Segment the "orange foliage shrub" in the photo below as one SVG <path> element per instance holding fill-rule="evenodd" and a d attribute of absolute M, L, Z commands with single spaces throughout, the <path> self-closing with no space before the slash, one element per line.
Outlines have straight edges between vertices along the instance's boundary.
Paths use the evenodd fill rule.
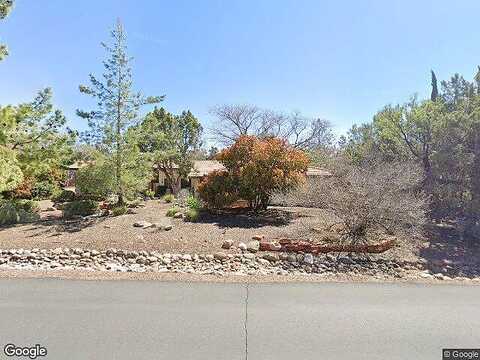
<path fill-rule="evenodd" d="M 222 162 L 227 170 L 210 174 L 199 187 L 200 197 L 206 202 L 209 207 L 217 208 L 229 205 L 240 198 L 249 201 L 251 207 L 256 210 L 266 208 L 272 195 L 276 192 L 287 192 L 299 185 L 304 179 L 308 164 L 308 158 L 303 151 L 292 148 L 286 141 L 276 138 L 260 139 L 254 136 L 241 136 L 232 146 L 224 150 L 217 155 L 217 159 Z"/>

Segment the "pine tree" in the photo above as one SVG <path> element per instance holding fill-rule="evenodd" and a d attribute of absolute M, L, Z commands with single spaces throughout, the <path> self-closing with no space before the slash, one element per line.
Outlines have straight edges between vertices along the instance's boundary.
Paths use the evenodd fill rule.
<path fill-rule="evenodd" d="M 126 160 L 129 150 L 126 133 L 129 127 L 136 123 L 139 108 L 144 105 L 157 103 L 163 100 L 164 96 L 145 97 L 140 93 L 132 92 L 132 74 L 130 63 L 132 59 L 127 55 L 126 36 L 120 20 L 118 20 L 115 28 L 111 33 L 112 45 L 102 43 L 109 57 L 103 62 L 105 70 L 102 81 L 91 74 L 90 79 L 91 86 L 80 85 L 79 89 L 83 93 L 98 99 L 98 109 L 88 112 L 77 110 L 77 115 L 87 120 L 91 131 L 87 133 L 89 141 L 99 145 L 111 160 L 115 171 L 115 192 L 121 205 L 124 201 L 125 185 L 124 177 L 127 170 Z"/>
<path fill-rule="evenodd" d="M 431 84 L 432 88 L 431 97 L 431 101 L 436 101 L 437 97 L 438 99 L 438 94 L 437 79 L 435 74 L 433 70 L 431 70 Z"/>

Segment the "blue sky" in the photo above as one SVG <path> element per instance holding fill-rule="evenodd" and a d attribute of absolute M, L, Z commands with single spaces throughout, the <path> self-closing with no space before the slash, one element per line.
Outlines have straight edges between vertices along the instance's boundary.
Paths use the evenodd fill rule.
<path fill-rule="evenodd" d="M 87 82 L 89 73 L 101 74 L 104 54 L 99 42 L 109 40 L 109 32 L 118 16 L 122 19 L 127 32 L 135 79 L 135 87 L 147 95 L 166 95 L 164 106 L 173 113 L 189 108 L 208 129 L 214 120 L 207 112 L 212 105 L 223 103 L 250 103 L 277 110 L 288 111 L 299 110 L 305 115 L 330 119 L 337 134 L 346 131 L 352 124 L 369 121 L 374 113 L 386 104 L 405 101 L 414 93 L 428 97 L 430 82 L 430 69 L 435 69 L 438 79 L 445 79 L 456 71 L 471 79 L 480 60 L 480 47 L 478 41 L 478 18 L 480 4 L 478 0 L 451 1 L 447 0 L 365 0 L 361 1 L 321 0 L 175 0 L 88 0 L 76 1 L 54 0 L 16 0 L 16 6 L 7 21 L 0 23 L 0 39 L 8 44 L 11 56 L 0 64 L 0 105 L 31 100 L 38 89 L 48 86 L 53 88 L 56 105 L 65 112 L 72 127 L 85 129 L 85 121 L 75 116 L 75 108 L 89 109 L 93 102 L 78 92 L 78 85 Z"/>

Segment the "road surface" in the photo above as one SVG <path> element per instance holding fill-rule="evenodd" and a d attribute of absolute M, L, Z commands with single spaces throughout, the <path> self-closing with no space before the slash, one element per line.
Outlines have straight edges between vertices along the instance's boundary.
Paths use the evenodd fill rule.
<path fill-rule="evenodd" d="M 249 284 L 229 284 L 207 283 L 169 283 L 141 281 L 79 281 L 50 279 L 0 280 L 0 359 L 8 358 L 2 352 L 8 342 L 21 347 L 38 344 L 47 348 L 47 356 L 39 359 L 71 360 L 76 359 L 173 359 L 186 360 L 193 359 L 224 360 L 240 359 L 261 360 L 304 359 L 327 360 L 359 359 L 440 360 L 442 348 L 480 348 L 480 287 L 444 285 L 366 284 Z"/>

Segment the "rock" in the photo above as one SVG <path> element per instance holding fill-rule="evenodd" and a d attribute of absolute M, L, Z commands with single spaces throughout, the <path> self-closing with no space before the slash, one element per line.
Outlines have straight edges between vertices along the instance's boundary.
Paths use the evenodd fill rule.
<path fill-rule="evenodd" d="M 192 261 L 192 256 L 189 254 L 184 254 L 182 257 L 183 260 L 188 261 Z"/>
<path fill-rule="evenodd" d="M 267 259 L 261 258 L 257 258 L 257 262 L 264 266 L 267 266 L 272 265 L 270 263 Z"/>
<path fill-rule="evenodd" d="M 268 253 L 263 255 L 263 259 L 265 259 L 271 262 L 275 262 L 279 260 L 279 258 L 278 254 L 272 254 Z"/>
<path fill-rule="evenodd" d="M 445 276 L 443 274 L 439 273 L 435 273 L 433 276 L 435 279 L 440 280 L 445 280 Z"/>
<path fill-rule="evenodd" d="M 166 231 L 168 231 L 172 230 L 173 226 L 171 225 L 167 225 L 162 228 Z"/>
<path fill-rule="evenodd" d="M 146 258 L 143 256 L 139 256 L 138 258 L 137 256 L 136 263 L 141 264 L 145 264 L 146 262 Z"/>
<path fill-rule="evenodd" d="M 288 261 L 291 263 L 297 262 L 297 258 L 295 254 L 289 254 L 288 257 Z"/>
<path fill-rule="evenodd" d="M 252 253 L 247 253 L 243 254 L 243 257 L 247 259 L 251 260 L 255 259 L 255 255 Z"/>
<path fill-rule="evenodd" d="M 260 247 L 260 242 L 258 240 L 255 240 L 248 242 L 247 246 L 247 250 L 251 252 L 255 252 L 259 251 Z"/>
<path fill-rule="evenodd" d="M 149 256 L 145 259 L 149 262 L 147 263 L 153 263 L 158 262 L 158 258 L 155 256 Z"/>
<path fill-rule="evenodd" d="M 228 255 L 222 252 L 218 252 L 213 255 L 215 259 L 222 261 L 226 260 L 227 258 L 228 260 Z"/>
<path fill-rule="evenodd" d="M 260 250 L 265 251 L 280 251 L 282 247 L 281 246 L 278 242 L 260 242 Z"/>
<path fill-rule="evenodd" d="M 420 277 L 425 278 L 433 278 L 433 276 L 427 271 L 423 272 L 422 271 L 419 275 Z"/>
<path fill-rule="evenodd" d="M 56 248 L 51 251 L 53 253 L 51 254 L 58 255 L 59 255 L 63 253 L 63 249 L 61 248 Z"/>
<path fill-rule="evenodd" d="M 303 262 L 307 264 L 312 265 L 314 261 L 313 255 L 309 253 L 308 253 L 304 255 Z"/>
<path fill-rule="evenodd" d="M 100 255 L 100 252 L 96 250 L 92 250 L 90 253 L 92 254 L 90 255 L 94 257 Z"/>
<path fill-rule="evenodd" d="M 246 243 L 240 242 L 238 246 L 238 248 L 242 251 L 246 251 L 247 249 L 247 245 L 245 244 Z"/>
<path fill-rule="evenodd" d="M 252 235 L 252 240 L 260 241 L 264 239 L 264 236 L 262 235 L 254 235 L 253 237 Z"/>
<path fill-rule="evenodd" d="M 182 212 L 178 212 L 174 214 L 173 218 L 178 219 L 180 219 L 184 217 L 184 214 Z"/>
<path fill-rule="evenodd" d="M 137 222 L 136 222 L 132 225 L 135 227 L 144 228 L 148 228 L 152 226 L 153 224 L 149 222 L 142 220 Z"/>
<path fill-rule="evenodd" d="M 214 255 L 209 254 L 205 256 L 205 258 L 207 261 L 211 261 L 214 260 Z"/>
<path fill-rule="evenodd" d="M 222 248 L 225 249 L 230 249 L 233 245 L 233 240 L 225 240 L 222 245 Z"/>

